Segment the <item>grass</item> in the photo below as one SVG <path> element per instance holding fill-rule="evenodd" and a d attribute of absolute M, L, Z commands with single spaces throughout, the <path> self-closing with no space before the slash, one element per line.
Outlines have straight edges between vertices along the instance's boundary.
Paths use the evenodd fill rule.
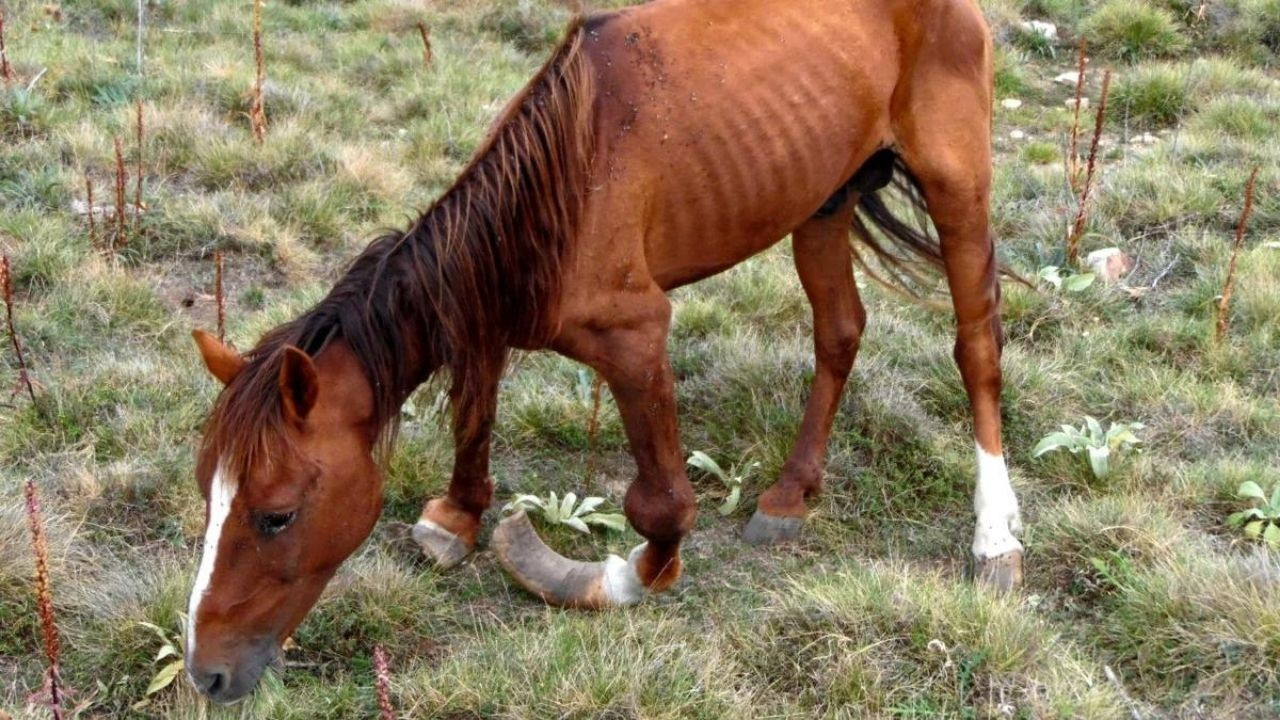
<path fill-rule="evenodd" d="M 216 327 L 214 252 L 223 253 L 228 339 L 241 349 L 321 296 L 341 268 L 381 227 L 399 226 L 451 183 L 506 100 L 540 64 L 568 14 L 553 0 L 413 4 L 389 1 L 264 4 L 266 139 L 257 146 L 247 117 L 254 74 L 251 6 L 202 0 L 148 5 L 147 77 L 134 75 L 134 2 L 78 0 L 54 15 L 32 2 L 6 12 L 6 49 L 18 80 L 0 93 L 0 253 L 12 258 L 16 317 L 40 406 L 7 394 L 18 376 L 8 351 L 0 359 L 0 716 L 45 717 L 28 703 L 43 669 L 21 485 L 32 477 L 44 505 L 65 683 L 93 717 L 370 717 L 378 713 L 373 647 L 386 648 L 394 708 L 411 717 L 1054 717 L 1268 717 L 1280 712 L 1280 623 L 1275 602 L 1280 562 L 1225 527 L 1242 480 L 1272 486 L 1280 459 L 1275 359 L 1280 349 L 1280 102 L 1276 0 L 1223 0 L 1196 22 L 1193 3 L 1156 1 L 994 0 L 984 3 L 997 32 L 997 99 L 1021 98 L 1020 108 L 997 107 L 993 226 L 1002 256 L 1024 275 L 1063 261 L 1062 237 L 1073 206 L 1061 167 L 1073 88 L 1051 80 L 1072 68 L 1079 37 L 1096 53 L 1087 94 L 1096 108 L 1102 67 L 1116 74 L 1082 252 L 1116 245 L 1139 259 L 1128 290 L 1098 284 L 1078 294 L 1005 287 L 1005 424 L 1010 466 L 1026 510 L 1027 587 L 1019 597 L 993 598 L 965 582 L 973 468 L 967 404 L 951 355 L 952 319 L 862 282 L 871 322 L 831 442 L 828 492 L 816 501 L 803 541 L 786 549 L 745 548 L 737 535 L 759 492 L 778 475 L 799 424 L 813 371 L 810 316 L 785 243 L 712 280 L 675 292 L 673 343 L 684 444 L 729 465 L 761 464 L 744 479 L 744 503 L 727 519 L 714 512 L 724 492 L 715 478 L 694 478 L 703 508 L 685 555 L 688 577 L 669 594 L 623 612 L 587 614 L 549 610 L 513 586 L 487 551 L 453 572 L 438 573 L 395 531 L 448 483 L 452 450 L 430 386 L 418 394 L 390 469 L 381 527 L 345 566 L 297 634 L 286 667 L 245 706 L 210 713 L 180 681 L 136 709 L 155 667 L 156 638 L 140 621 L 176 629 L 195 568 L 204 515 L 192 475 L 194 441 L 216 391 L 191 347 L 188 329 Z M 594 452 L 576 364 L 550 354 L 518 354 L 505 381 L 493 456 L 500 504 L 515 492 L 601 494 L 617 507 L 633 471 L 617 410 L 606 391 Z M 115 136 L 130 159 L 137 100 L 146 114 L 144 219 L 114 261 L 90 250 L 87 218 L 72 210 L 90 176 L 99 205 L 111 203 Z M 1077 458 L 1028 457 L 1044 433 L 1084 415 L 1145 423 L 1144 446 L 1099 482 Z M 1261 167 L 1223 344 L 1211 339 L 1249 168 Z M 547 540 L 578 558 L 626 552 L 636 535 L 552 532 Z M 1058 23 L 1059 46 L 1017 34 L 1025 18 Z M 430 28 L 434 60 L 425 68 L 418 22 Z"/>
<path fill-rule="evenodd" d="M 1097 51 L 1114 58 L 1130 62 L 1151 58 L 1167 57 L 1179 54 L 1186 47 L 1186 42 L 1173 15 L 1164 9 L 1149 4 L 1124 0 L 1108 0 L 1090 14 L 1083 24 L 1082 31 Z"/>

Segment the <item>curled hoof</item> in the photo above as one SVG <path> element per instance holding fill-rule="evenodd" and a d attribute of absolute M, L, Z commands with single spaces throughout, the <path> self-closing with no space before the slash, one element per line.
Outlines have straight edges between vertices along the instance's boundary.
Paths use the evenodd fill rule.
<path fill-rule="evenodd" d="M 804 521 L 803 517 L 780 517 L 768 515 L 758 509 L 745 528 L 743 535 L 745 541 L 750 544 L 757 545 L 775 544 L 795 540 L 799 535 Z"/>
<path fill-rule="evenodd" d="M 560 555 L 546 545 L 537 534 L 526 514 L 519 512 L 502 520 L 495 531 L 490 544 L 502 565 L 519 584 L 532 594 L 555 606 L 583 609 L 600 609 L 634 604 L 642 598 L 645 590 L 636 571 L 636 564 L 646 546 L 640 545 L 632 551 L 628 560 L 612 555 L 600 562 L 584 562 L 571 560 Z"/>
<path fill-rule="evenodd" d="M 441 569 L 448 569 L 460 564 L 475 548 L 459 536 L 445 529 L 434 522 L 425 518 L 420 520 L 412 527 L 412 536 L 426 555 L 432 558 Z"/>
<path fill-rule="evenodd" d="M 974 579 L 978 585 L 992 588 L 1000 592 L 1011 592 L 1019 588 L 1023 581 L 1022 550 L 1014 550 L 1000 555 L 988 558 L 975 558 L 974 565 Z"/>

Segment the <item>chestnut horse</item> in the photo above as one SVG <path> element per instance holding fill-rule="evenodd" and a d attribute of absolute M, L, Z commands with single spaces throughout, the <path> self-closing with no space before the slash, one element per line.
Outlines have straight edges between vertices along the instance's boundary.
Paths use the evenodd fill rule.
<path fill-rule="evenodd" d="M 522 515 L 501 522 L 491 544 L 517 582 L 554 605 L 590 608 L 625 605 L 672 586 L 681 572 L 679 549 L 696 516 L 679 440 L 672 369 L 665 351 L 672 310 L 666 292 L 725 270 L 791 235 L 796 268 L 812 307 L 817 369 L 796 444 L 777 481 L 763 493 L 744 535 L 751 542 L 783 541 L 798 533 L 809 499 L 821 490 L 828 434 L 866 322 L 853 271 L 858 243 L 881 256 L 881 271 L 910 272 L 909 258 L 944 267 L 957 319 L 955 355 L 971 404 L 977 450 L 976 527 L 972 547 L 978 578 L 1008 589 L 1021 580 L 1018 508 L 1002 459 L 999 397 L 1001 388 L 998 268 L 988 227 L 993 47 L 975 0 L 661 0 L 575 22 L 547 64 L 509 105 L 456 183 L 409 230 L 375 239 L 324 299 L 301 317 L 270 332 L 243 357 L 203 332 L 195 335 L 208 370 L 225 385 L 208 422 L 197 465 L 198 484 L 208 501 L 203 551 L 190 602 L 186 666 L 197 689 L 222 702 L 248 693 L 339 566 L 370 534 L 381 508 L 380 454 L 393 442 L 400 404 L 438 370 L 449 376 L 457 454 L 446 496 L 427 502 L 413 534 L 426 553 L 450 567 L 472 551 L 493 491 L 488 461 L 500 378 L 510 349 L 551 349 L 598 370 L 616 398 L 638 471 L 623 504 L 629 523 L 646 541 L 624 558 L 572 563 L 544 546 Z M 894 218 L 878 190 L 901 188 L 931 217 L 937 237 Z"/>

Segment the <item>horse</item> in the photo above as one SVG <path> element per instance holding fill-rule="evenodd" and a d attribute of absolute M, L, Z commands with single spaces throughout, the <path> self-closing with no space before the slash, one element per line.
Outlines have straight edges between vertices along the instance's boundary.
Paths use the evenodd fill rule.
<path fill-rule="evenodd" d="M 955 357 L 972 410 L 977 473 L 972 551 L 976 580 L 1008 591 L 1022 578 L 1019 510 L 1001 451 L 1000 272 L 989 227 L 993 54 L 990 34 L 975 0 L 658 0 L 619 11 L 579 16 L 541 70 L 505 108 L 460 176 L 407 230 L 379 236 L 356 258 L 326 297 L 296 319 L 272 330 L 243 356 L 203 331 L 193 334 L 207 370 L 223 384 L 199 445 L 196 473 L 207 511 L 202 553 L 190 598 L 186 668 L 196 689 L 218 702 L 230 702 L 250 692 L 341 564 L 369 535 L 381 510 L 382 462 L 394 444 L 400 407 L 415 388 L 438 374 L 447 378 L 456 454 L 447 493 L 426 503 L 412 536 L 442 568 L 455 565 L 472 552 L 494 489 L 488 469 L 500 379 L 512 350 L 552 350 L 591 367 L 609 383 L 637 469 L 622 506 L 630 525 L 645 541 L 626 557 L 576 563 L 547 548 L 521 514 L 499 522 L 490 545 L 518 583 L 550 604 L 578 608 L 619 608 L 670 588 L 681 574 L 680 545 L 694 525 L 696 507 L 679 440 L 672 368 L 665 350 L 672 313 L 667 292 L 727 269 L 791 236 L 798 275 L 812 308 L 816 371 L 795 444 L 777 480 L 763 492 L 743 535 L 751 543 L 785 542 L 800 533 L 808 500 L 821 491 L 828 435 L 867 320 L 853 272 L 857 264 L 891 282 L 930 264 L 942 269 L 956 317 Z M 907 222 L 884 197 L 896 189 L 933 224 Z"/>

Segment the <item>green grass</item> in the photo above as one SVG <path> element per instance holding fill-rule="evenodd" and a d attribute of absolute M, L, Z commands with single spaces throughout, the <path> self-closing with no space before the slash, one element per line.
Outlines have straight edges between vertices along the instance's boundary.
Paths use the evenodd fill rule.
<path fill-rule="evenodd" d="M 1082 32 L 1091 47 L 1109 56 L 1130 62 L 1149 58 L 1166 57 L 1178 54 L 1187 44 L 1180 31 L 1176 20 L 1168 11 L 1148 4 L 1126 0 L 1108 0 L 1090 14 L 1083 22 Z"/>
<path fill-rule="evenodd" d="M 487 550 L 451 573 L 436 572 L 398 532 L 449 480 L 452 446 L 431 385 L 418 393 L 390 468 L 381 527 L 345 566 L 297 634 L 287 667 L 244 706 L 210 712 L 181 681 L 141 705 L 158 644 L 140 620 L 176 629 L 194 570 L 204 515 L 191 467 L 201 423 L 217 391 L 190 347 L 189 329 L 214 325 L 211 254 L 226 253 L 229 340 L 242 349 L 319 298 L 349 258 L 383 227 L 401 226 L 451 183 L 509 97 L 540 64 L 568 16 L 553 0 L 492 0 L 414 5 L 391 0 L 266 4 L 268 141 L 256 146 L 244 115 L 253 74 L 249 6 L 201 0 L 148 5 L 147 76 L 134 72 L 134 2 L 75 0 L 56 19 L 36 3 L 10 5 L 5 40 L 20 81 L 0 91 L 0 251 L 13 258 L 18 325 L 40 393 L 37 407 L 7 393 L 17 379 L 6 345 L 0 366 L 0 716 L 46 717 L 27 702 L 42 673 L 20 487 L 33 477 L 45 498 L 55 599 L 65 640 L 63 675 L 90 717 L 364 717 L 376 713 L 370 652 L 380 642 L 391 654 L 393 698 L 401 715 L 419 717 L 1131 717 L 1268 717 L 1280 712 L 1280 625 L 1275 602 L 1280 562 L 1226 528 L 1240 481 L 1274 484 L 1280 453 L 1276 360 L 1280 350 L 1280 75 L 1280 7 L 1275 0 L 1223 0 L 1195 21 L 1196 2 L 1153 0 L 993 0 L 983 3 L 997 35 L 997 99 L 1020 98 L 1019 109 L 997 108 L 993 227 L 1002 257 L 1025 276 L 1063 261 L 1063 231 L 1075 208 L 1062 173 L 1072 88 L 1051 80 L 1069 69 L 1081 35 L 1095 52 L 1089 95 L 1096 105 L 1101 67 L 1117 73 L 1084 250 L 1118 245 L 1140 260 L 1129 291 L 1097 285 L 1079 294 L 1005 285 L 1005 428 L 1011 471 L 1026 508 L 1027 587 L 1018 597 L 994 598 L 964 580 L 971 530 L 972 453 L 967 402 L 952 359 L 952 317 L 914 305 L 863 280 L 870 325 L 831 440 L 827 492 L 816 501 L 803 540 L 792 548 L 749 549 L 737 537 L 758 493 L 777 477 L 798 428 L 813 371 L 810 316 L 785 243 L 716 278 L 676 293 L 672 345 L 685 449 L 702 449 L 727 466 L 761 463 L 744 481 L 744 503 L 729 519 L 713 511 L 724 492 L 716 479 L 694 477 L 703 510 L 685 554 L 687 576 L 671 593 L 626 611 L 591 614 L 549 610 L 511 584 Z M 504 384 L 493 457 L 500 504 L 517 491 L 599 493 L 617 507 L 634 471 L 616 408 L 606 391 L 594 449 L 577 365 L 554 355 L 518 353 Z M 113 137 L 123 139 L 132 172 L 134 100 L 141 98 L 147 117 L 145 214 L 114 261 L 90 250 L 85 217 L 72 210 L 90 176 L 100 205 L 111 202 Z M 1146 423 L 1144 450 L 1119 460 L 1107 481 L 1095 480 L 1077 456 L 1029 457 L 1040 436 L 1083 415 Z M 1216 347 L 1210 337 L 1246 176 L 1260 166 L 1256 209 L 1240 263 L 1228 341 Z M 576 558 L 624 552 L 639 540 L 632 532 L 581 537 L 562 529 L 546 538 Z M 1058 23 L 1057 45 L 1018 32 L 1024 18 Z M 431 26 L 436 63 L 423 68 L 417 21 Z"/>

